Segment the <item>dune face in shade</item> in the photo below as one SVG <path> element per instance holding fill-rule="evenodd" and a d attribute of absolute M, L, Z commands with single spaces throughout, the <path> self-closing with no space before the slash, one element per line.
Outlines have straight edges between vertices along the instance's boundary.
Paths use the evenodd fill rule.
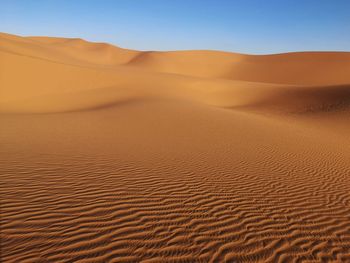
<path fill-rule="evenodd" d="M 1 219 L 1 261 L 6 262 L 292 262 L 349 262 L 350 255 L 350 52 L 306 52 L 269 55 L 249 55 L 209 51 L 146 52 L 123 49 L 105 43 L 93 43 L 78 39 L 38 37 L 21 37 L 0 33 L 0 123 Z"/>

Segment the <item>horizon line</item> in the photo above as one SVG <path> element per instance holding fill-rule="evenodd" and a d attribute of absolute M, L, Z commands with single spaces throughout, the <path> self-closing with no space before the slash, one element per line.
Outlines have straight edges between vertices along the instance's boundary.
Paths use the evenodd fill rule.
<path fill-rule="evenodd" d="M 32 37 L 59 38 L 77 40 L 82 40 L 86 42 L 97 44 L 107 44 L 121 49 L 133 51 L 146 52 L 188 52 L 199 51 L 214 52 L 227 53 L 243 55 L 252 56 L 259 56 L 280 55 L 284 54 L 303 53 L 350 53 L 350 50 L 295 50 L 287 51 L 272 53 L 250 53 L 236 52 L 231 50 L 209 49 L 190 49 L 192 48 L 186 49 L 174 49 L 168 50 L 164 49 L 164 50 L 160 49 L 156 50 L 146 49 L 139 49 L 129 48 L 122 46 L 117 43 L 105 41 L 95 40 L 91 40 L 87 38 L 83 37 L 70 36 L 52 35 L 36 35 L 16 34 L 3 31 L 0 31 L 0 34 L 4 34 L 21 37 L 28 38 Z"/>

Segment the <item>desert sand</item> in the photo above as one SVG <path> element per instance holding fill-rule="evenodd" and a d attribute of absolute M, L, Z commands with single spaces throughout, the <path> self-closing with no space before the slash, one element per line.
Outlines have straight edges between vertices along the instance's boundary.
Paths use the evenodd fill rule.
<path fill-rule="evenodd" d="M 0 37 L 0 96 L 1 262 L 350 262 L 350 52 L 304 52 L 267 55 L 248 55 L 214 51 L 143 52 L 124 49 L 104 43 L 94 43 L 79 39 L 40 37 L 23 37 L 2 33 Z"/>

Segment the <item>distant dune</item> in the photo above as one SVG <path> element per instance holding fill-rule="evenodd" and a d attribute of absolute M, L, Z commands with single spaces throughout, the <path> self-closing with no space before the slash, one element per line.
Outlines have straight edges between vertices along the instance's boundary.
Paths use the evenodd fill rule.
<path fill-rule="evenodd" d="M 291 262 L 350 262 L 350 52 L 303 52 L 267 55 L 250 55 L 213 51 L 196 51 L 146 52 L 124 49 L 105 43 L 94 43 L 79 39 L 40 37 L 23 37 L 0 33 L 0 93 L 1 249 L 1 261 L 6 262 Z"/>

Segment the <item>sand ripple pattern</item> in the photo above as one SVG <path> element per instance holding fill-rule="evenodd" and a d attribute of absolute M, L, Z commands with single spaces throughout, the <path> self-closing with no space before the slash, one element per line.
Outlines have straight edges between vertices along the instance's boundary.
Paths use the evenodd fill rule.
<path fill-rule="evenodd" d="M 309 262 L 350 262 L 350 52 L 305 52 L 270 55 L 247 55 L 210 51 L 145 52 L 123 49 L 103 43 L 93 43 L 78 39 L 33 37 L 29 38 L 0 33 L 0 261 L 17 263 L 36 262 Z"/>
<path fill-rule="evenodd" d="M 1 160 L 2 173 L 1 240 L 3 262 L 350 262 L 350 169 L 344 156 L 334 154 L 331 159 L 322 163 L 320 154 L 308 147 L 306 156 L 312 156 L 318 165 L 309 160 L 302 161 L 297 155 L 303 153 L 301 148 L 298 153 L 293 153 L 271 146 L 256 145 L 256 158 L 253 163 L 246 155 L 234 155 L 232 146 L 218 143 L 211 153 L 197 152 L 185 156 L 149 154 L 149 161 L 142 162 L 137 158 L 123 156 L 116 151 L 113 158 L 109 155 L 70 154 L 69 156 L 57 154 L 24 154 L 19 157 L 16 152 L 7 151 Z M 260 152 L 265 158 L 259 157 Z"/>

